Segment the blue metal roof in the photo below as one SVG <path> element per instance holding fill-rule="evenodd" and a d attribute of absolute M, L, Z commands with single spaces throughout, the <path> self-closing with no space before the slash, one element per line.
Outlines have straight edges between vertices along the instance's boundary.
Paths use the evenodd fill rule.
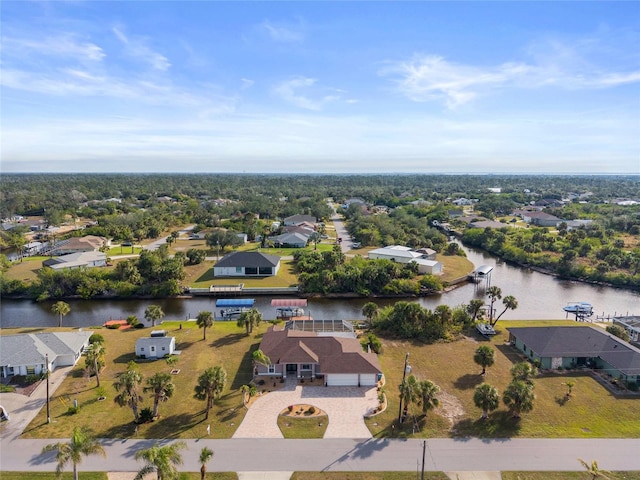
<path fill-rule="evenodd" d="M 216 302 L 216 307 L 253 307 L 255 300 L 253 299 L 218 299 Z"/>

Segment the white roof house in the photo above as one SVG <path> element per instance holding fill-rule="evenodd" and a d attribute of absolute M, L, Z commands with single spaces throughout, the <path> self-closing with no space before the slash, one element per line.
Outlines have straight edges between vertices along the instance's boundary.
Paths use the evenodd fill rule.
<path fill-rule="evenodd" d="M 162 358 L 168 355 L 175 353 L 175 337 L 168 337 L 165 330 L 160 330 L 156 331 L 152 331 L 149 337 L 140 338 L 136 341 L 135 350 L 136 356 L 142 358 Z"/>
<path fill-rule="evenodd" d="M 105 266 L 107 257 L 105 253 L 97 251 L 93 251 L 89 252 L 80 252 L 56 257 L 43 261 L 43 266 L 47 266 L 55 270 L 89 268 Z"/>
<path fill-rule="evenodd" d="M 11 335 L 0 336 L 0 372 L 2 377 L 10 377 L 16 375 L 39 375 L 45 371 L 46 357 L 48 356 L 50 372 L 59 367 L 75 365 L 84 350 L 89 344 L 89 339 L 93 331 L 80 331 Z"/>
<path fill-rule="evenodd" d="M 419 267 L 419 272 L 423 274 L 442 274 L 442 264 L 429 258 L 429 254 L 424 253 L 412 250 L 410 247 L 395 245 L 376 249 L 369 252 L 368 257 L 371 259 L 385 259 L 394 261 L 400 263 L 405 263 L 416 262 Z"/>

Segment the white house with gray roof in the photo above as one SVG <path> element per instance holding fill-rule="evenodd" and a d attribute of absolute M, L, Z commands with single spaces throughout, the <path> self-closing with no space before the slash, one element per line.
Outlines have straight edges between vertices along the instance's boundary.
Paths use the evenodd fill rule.
<path fill-rule="evenodd" d="M 436 275 L 442 273 L 443 268 L 441 263 L 433 259 L 432 254 L 413 250 L 409 247 L 396 245 L 371 250 L 368 254 L 368 258 L 373 259 L 385 259 L 401 263 L 407 263 L 414 262 L 418 264 L 418 269 L 421 274 L 432 274 Z"/>
<path fill-rule="evenodd" d="M 165 330 L 156 330 L 151 332 L 150 337 L 139 338 L 136 342 L 135 347 L 135 353 L 137 357 L 151 359 L 160 358 L 177 353 L 175 349 L 175 337 L 168 337 Z"/>
<path fill-rule="evenodd" d="M 78 330 L 79 331 L 30 334 L 10 335 L 0 336 L 0 373 L 3 378 L 19 375 L 40 375 L 45 371 L 46 357 L 48 356 L 50 372 L 59 367 L 75 365 L 83 352 L 89 346 L 89 339 L 93 332 Z"/>

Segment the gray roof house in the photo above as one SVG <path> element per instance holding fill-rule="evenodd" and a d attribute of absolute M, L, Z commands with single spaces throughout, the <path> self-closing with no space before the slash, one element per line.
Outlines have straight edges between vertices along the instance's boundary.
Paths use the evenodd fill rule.
<path fill-rule="evenodd" d="M 296 232 L 291 232 L 285 233 L 279 235 L 267 238 L 277 247 L 304 248 L 307 244 L 309 240 L 309 236 L 302 233 Z"/>
<path fill-rule="evenodd" d="M 280 266 L 280 257 L 276 255 L 271 255 L 258 252 L 250 252 L 240 251 L 233 252 L 225 256 L 214 265 L 214 277 L 232 277 L 255 276 L 272 276 L 276 275 Z"/>
<path fill-rule="evenodd" d="M 93 251 L 89 252 L 81 252 L 69 254 L 51 258 L 43 261 L 43 267 L 49 267 L 55 270 L 101 267 L 106 265 L 106 261 L 107 257 L 105 253 L 97 251 Z"/>
<path fill-rule="evenodd" d="M 414 262 L 418 264 L 419 272 L 423 274 L 442 274 L 443 267 L 441 263 L 433 259 L 432 254 L 413 250 L 409 247 L 396 245 L 371 250 L 368 254 L 368 258 L 373 259 L 385 259 L 401 263 L 407 263 Z"/>
<path fill-rule="evenodd" d="M 75 365 L 82 353 L 89 346 L 89 339 L 93 332 L 89 331 L 77 330 L 79 331 L 12 335 L 6 335 L 0 336 L 0 373 L 3 378 L 19 375 L 39 375 L 45 371 L 46 357 L 48 356 L 50 371 L 54 371 L 57 367 L 71 366 Z"/>
<path fill-rule="evenodd" d="M 284 226 L 290 226 L 297 225 L 307 222 L 305 223 L 313 224 L 317 223 L 316 217 L 309 215 L 297 214 L 285 218 L 283 222 Z"/>
<path fill-rule="evenodd" d="M 136 341 L 135 348 L 136 357 L 153 359 L 156 358 L 161 358 L 176 353 L 175 346 L 176 346 L 175 337 L 168 337 L 165 330 L 157 330 L 151 332 L 149 337 L 140 338 Z"/>
<path fill-rule="evenodd" d="M 511 343 L 532 360 L 539 360 L 543 368 L 549 369 L 568 368 L 587 366 L 628 382 L 640 383 L 640 349 L 600 329 L 589 326 L 560 326 L 558 327 L 532 327 L 508 328 Z"/>
<path fill-rule="evenodd" d="M 257 365 L 257 376 L 279 376 L 284 378 L 288 376 L 305 377 L 324 377 L 326 386 L 375 386 L 383 374 L 376 353 L 364 352 L 358 339 L 351 337 L 333 336 L 337 334 L 287 329 L 277 326 L 271 326 L 264 334 L 259 348 L 273 363 L 267 366 Z"/>

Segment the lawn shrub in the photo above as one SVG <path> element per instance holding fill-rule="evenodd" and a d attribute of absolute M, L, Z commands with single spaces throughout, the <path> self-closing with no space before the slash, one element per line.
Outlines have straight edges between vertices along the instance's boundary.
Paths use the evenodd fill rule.
<path fill-rule="evenodd" d="M 90 336 L 89 341 L 90 344 L 99 343 L 105 344 L 104 343 L 105 341 L 103 336 L 101 334 L 95 333 Z"/>
<path fill-rule="evenodd" d="M 79 413 L 80 412 L 80 408 L 79 406 L 75 406 L 71 405 L 73 406 L 69 406 L 67 410 L 67 415 L 74 415 Z"/>
<path fill-rule="evenodd" d="M 146 407 L 140 410 L 139 419 L 139 423 L 147 423 L 153 421 L 153 412 L 152 408 L 148 407 Z"/>

